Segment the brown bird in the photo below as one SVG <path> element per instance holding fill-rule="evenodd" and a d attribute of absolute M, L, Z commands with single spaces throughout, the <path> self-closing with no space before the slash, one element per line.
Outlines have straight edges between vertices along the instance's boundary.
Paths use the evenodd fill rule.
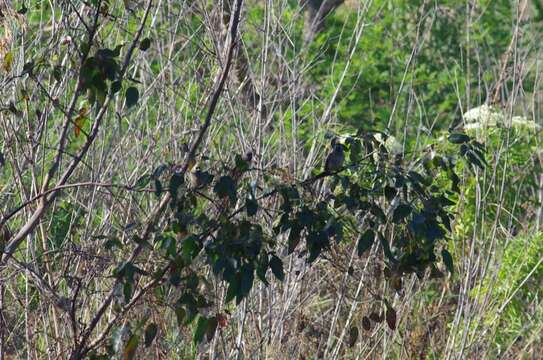
<path fill-rule="evenodd" d="M 336 172 L 342 168 L 345 160 L 344 147 L 342 144 L 333 139 L 332 142 L 332 151 L 327 157 L 325 161 L 324 171 L 327 175 Z"/>
<path fill-rule="evenodd" d="M 189 174 L 189 179 L 191 188 L 194 189 L 201 189 L 210 184 L 213 179 L 213 176 L 207 172 L 203 171 L 201 171 L 199 167 L 195 167 Z"/>

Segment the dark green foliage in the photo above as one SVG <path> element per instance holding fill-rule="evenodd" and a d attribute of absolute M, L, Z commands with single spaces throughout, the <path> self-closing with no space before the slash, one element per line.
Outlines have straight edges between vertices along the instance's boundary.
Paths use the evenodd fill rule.
<path fill-rule="evenodd" d="M 174 172 L 174 173 L 170 178 L 169 185 L 168 189 L 172 196 L 172 197 L 176 197 L 179 189 L 182 184 L 184 183 L 184 179 L 182 175 L 178 172 Z"/>
<path fill-rule="evenodd" d="M 111 83 L 111 93 L 114 94 L 115 94 L 120 91 L 120 90 L 122 86 L 122 81 L 118 80 Z"/>
<path fill-rule="evenodd" d="M 174 307 L 179 326 L 185 326 L 195 321 L 193 339 L 196 344 L 213 336 L 218 325 L 217 317 L 202 314 L 202 309 L 210 305 L 210 298 L 200 288 L 203 280 L 200 268 L 207 264 L 226 287 L 225 302 L 240 304 L 251 292 L 258 280 L 269 286 L 267 275 L 269 269 L 277 281 L 284 281 L 286 276 L 283 261 L 278 255 L 284 246 L 289 254 L 296 252 L 309 263 L 314 263 L 333 246 L 355 245 L 359 256 L 365 256 L 376 244 L 380 250 L 376 253 L 394 272 L 394 289 L 401 290 L 401 277 L 414 273 L 420 276 L 428 269 L 434 269 L 436 262 L 443 261 L 452 274 L 452 258 L 446 250 L 442 250 L 440 258 L 436 255 L 451 228 L 452 215 L 448 209 L 454 204 L 448 187 L 458 187 L 452 156 L 438 155 L 415 166 L 402 159 L 391 157 L 386 148 L 376 141 L 371 133 L 361 131 L 345 140 L 346 158 L 356 160 L 346 164 L 348 171 L 328 176 L 331 191 L 325 202 L 312 197 L 312 183 L 280 184 L 265 190 L 259 186 L 247 186 L 244 175 L 249 169 L 249 162 L 236 155 L 232 167 L 223 171 L 229 175 L 204 171 L 208 176 L 211 187 L 197 189 L 184 187 L 184 176 L 176 171 L 174 165 L 160 164 L 151 174 L 140 177 L 133 188 L 143 189 L 150 183 L 154 183 L 156 195 L 162 194 L 162 182 L 168 182 L 170 218 L 167 226 L 155 236 L 153 245 L 140 243 L 155 252 L 167 262 L 167 267 L 151 275 L 157 279 L 166 278 L 164 285 L 180 289 L 182 293 Z M 150 276 L 129 261 L 121 264 L 113 273 L 122 286 L 123 303 L 130 302 L 134 294 L 137 279 L 141 276 Z M 266 233 L 261 224 L 262 216 L 268 216 L 261 203 L 270 198 L 277 198 L 279 202 L 272 234 Z M 470 138 L 453 138 L 460 148 L 467 145 L 483 153 L 484 148 Z M 390 329 L 396 329 L 396 312 L 389 306 L 380 321 L 386 320 Z M 146 347 L 156 335 L 157 329 L 152 326 L 144 333 Z M 116 241 L 107 244 L 113 248 L 122 248 L 122 244 Z M 276 240 L 281 234 L 285 234 L 285 244 L 279 244 Z"/>
<path fill-rule="evenodd" d="M 453 258 L 452 257 L 448 250 L 444 249 L 443 249 L 441 254 L 442 254 L 443 263 L 446 265 L 447 269 L 451 274 L 451 276 L 454 272 Z"/>
<path fill-rule="evenodd" d="M 134 87 L 128 87 L 125 94 L 126 102 L 126 106 L 129 108 L 137 104 L 137 103 L 139 99 L 139 91 Z"/>
<path fill-rule="evenodd" d="M 140 43 L 139 48 L 141 49 L 139 50 L 145 51 L 149 49 L 151 45 L 151 39 L 149 38 L 144 38 Z"/>
<path fill-rule="evenodd" d="M 100 106 L 104 101 L 108 91 L 108 87 L 107 82 L 112 82 L 116 81 L 120 71 L 120 69 L 117 58 L 119 56 L 122 45 L 118 45 L 114 50 L 108 48 L 98 49 L 94 55 L 95 56 L 88 57 L 81 66 L 80 73 L 81 89 L 88 92 L 89 101 L 93 104 L 98 103 Z"/>
<path fill-rule="evenodd" d="M 25 15 L 27 13 L 28 9 L 26 6 L 25 2 L 23 2 L 21 6 L 17 11 L 17 13 L 21 15 Z"/>
<path fill-rule="evenodd" d="M 255 199 L 249 198 L 247 198 L 246 201 L 245 205 L 248 217 L 249 216 L 255 216 L 258 210 L 258 203 Z"/>
<path fill-rule="evenodd" d="M 194 333 L 193 337 L 193 341 L 196 343 L 200 343 L 203 339 L 208 327 L 208 320 L 205 316 L 200 316 L 198 319 Z"/>
<path fill-rule="evenodd" d="M 229 176 L 221 176 L 217 182 L 214 187 L 214 191 L 220 199 L 227 198 L 233 203 L 237 200 L 237 186 L 234 180 Z"/>
<path fill-rule="evenodd" d="M 373 230 L 369 229 L 367 229 L 360 237 L 358 241 L 357 252 L 358 250 L 358 256 L 362 256 L 366 251 L 370 249 L 373 244 L 375 237 Z"/>
<path fill-rule="evenodd" d="M 468 135 L 459 133 L 453 133 L 449 135 L 448 139 L 451 143 L 458 144 L 462 144 L 467 142 L 471 139 L 470 138 Z"/>
<path fill-rule="evenodd" d="M 274 255 L 273 254 L 269 263 L 271 270 L 275 277 L 280 281 L 284 281 L 284 275 L 283 264 L 281 260 L 276 256 Z"/>
<path fill-rule="evenodd" d="M 158 327 L 156 324 L 152 323 L 148 325 L 145 330 L 145 338 L 144 342 L 146 347 L 149 347 L 152 343 L 156 336 L 158 331 Z"/>
<path fill-rule="evenodd" d="M 450 143 L 457 144 L 461 144 L 460 149 L 460 155 L 466 158 L 469 163 L 478 167 L 483 170 L 487 165 L 484 154 L 485 150 L 484 145 L 472 138 L 465 134 L 454 133 L 449 135 L 448 139 Z"/>

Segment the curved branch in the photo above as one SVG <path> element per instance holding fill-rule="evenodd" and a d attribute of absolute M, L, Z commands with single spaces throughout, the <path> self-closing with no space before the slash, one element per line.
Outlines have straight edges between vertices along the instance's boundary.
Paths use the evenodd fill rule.
<path fill-rule="evenodd" d="M 211 123 L 212 118 L 217 106 L 230 70 L 233 54 L 236 44 L 236 39 L 241 16 L 241 11 L 243 0 L 237 0 L 235 6 L 234 15 L 231 19 L 228 40 L 227 38 L 228 49 L 226 56 L 225 66 L 219 74 L 214 91 L 210 100 L 205 120 L 199 131 L 198 136 L 192 144 L 190 148 L 189 152 L 181 169 L 181 173 L 185 173 L 188 169 L 192 160 L 195 156 L 197 150 L 201 144 L 206 133 Z M 95 315 L 79 339 L 77 348 L 73 350 L 70 359 L 77 359 L 81 358 L 99 344 L 102 339 L 106 336 L 112 324 L 106 325 L 106 331 L 101 333 L 96 340 L 87 346 L 89 339 L 111 303 L 114 297 L 114 290 L 120 280 L 116 280 L 106 298 L 99 307 Z M 155 224 L 171 199 L 170 193 L 166 193 L 151 215 L 140 237 L 143 241 L 134 250 L 127 262 L 133 262 L 143 249 L 144 244 L 151 234 Z M 131 301 L 123 311 L 128 311 L 130 307 L 134 305 L 137 301 Z M 146 291 L 139 291 L 137 297 L 141 297 Z M 150 288 L 153 286 L 145 287 L 145 289 Z"/>

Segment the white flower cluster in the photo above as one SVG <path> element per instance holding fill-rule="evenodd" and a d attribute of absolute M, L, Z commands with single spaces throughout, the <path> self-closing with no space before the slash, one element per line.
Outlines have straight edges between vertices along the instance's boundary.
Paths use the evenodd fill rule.
<path fill-rule="evenodd" d="M 513 116 L 510 121 L 507 121 L 506 117 L 502 111 L 484 104 L 483 105 L 469 110 L 463 115 L 464 121 L 464 128 L 467 132 L 471 130 L 476 131 L 481 129 L 485 129 L 499 127 L 503 127 L 507 128 L 511 127 L 516 128 L 524 128 L 536 130 L 542 128 L 532 120 L 528 120 L 526 117 L 520 116 Z"/>
<path fill-rule="evenodd" d="M 542 127 L 538 124 L 534 122 L 536 121 L 531 120 L 528 120 L 526 117 L 520 116 L 513 116 L 511 122 L 513 127 L 519 128 L 522 127 L 535 130 L 538 130 Z"/>

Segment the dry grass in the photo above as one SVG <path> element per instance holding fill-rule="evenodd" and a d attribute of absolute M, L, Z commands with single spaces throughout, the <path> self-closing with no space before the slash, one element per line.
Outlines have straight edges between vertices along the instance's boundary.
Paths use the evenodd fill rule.
<path fill-rule="evenodd" d="M 152 5 L 142 36 L 152 38 L 151 50 L 135 52 L 126 75 L 135 80 L 141 96 L 137 107 L 127 108 L 122 96 L 112 99 L 96 137 L 84 159 L 66 182 L 75 186 L 64 189 L 41 216 L 33 231 L 18 245 L 16 256 L 0 266 L 0 329 L 2 358 L 67 359 L 74 346 L 74 334 L 90 323 L 114 283 L 111 271 L 137 247 L 133 239 L 159 201 L 148 186 L 141 191 L 127 191 L 144 174 L 150 174 L 160 163 L 184 164 L 184 144 L 193 142 L 205 116 L 206 106 L 224 53 L 226 29 L 220 23 L 223 2 L 165 0 Z M 286 281 L 256 286 L 249 297 L 237 307 L 223 302 L 226 290 L 205 266 L 196 270 L 210 280 L 200 287 L 215 302 L 209 313 L 225 314 L 228 323 L 214 339 L 198 347 L 190 344 L 191 328 L 178 329 L 172 307 L 182 288 L 145 293 L 126 314 L 114 322 L 116 328 L 142 318 L 145 313 L 160 325 L 158 338 L 150 348 L 139 347 L 137 358 L 178 359 L 192 358 L 303 359 L 430 359 L 495 358 L 492 331 L 483 332 L 481 322 L 494 308 L 478 289 L 499 270 L 504 244 L 516 239 L 499 235 L 508 224 L 486 222 L 485 192 L 503 193 L 514 189 L 504 189 L 502 178 L 493 177 L 492 168 L 475 176 L 475 225 L 473 232 L 454 239 L 457 272 L 453 278 L 407 278 L 398 293 L 381 273 L 386 264 L 377 245 L 364 257 L 358 259 L 353 241 L 334 246 L 326 256 L 310 266 L 296 253 L 285 258 Z M 237 51 L 244 52 L 249 62 L 230 77 L 199 152 L 199 167 L 216 167 L 233 162 L 234 155 L 254 151 L 256 167 L 284 182 L 305 179 L 320 163 L 327 146 L 326 133 L 342 131 L 334 109 L 343 77 L 328 98 L 316 98 L 306 74 L 311 64 L 296 39 L 303 13 L 294 11 L 290 1 L 248 1 L 245 7 L 261 7 L 260 16 L 249 17 L 245 11 L 241 24 L 242 40 Z M 63 126 L 70 128 L 59 164 L 60 171 L 50 180 L 53 187 L 79 151 L 93 128 L 96 114 L 89 115 L 78 137 L 56 104 L 69 105 L 77 75 L 70 62 L 84 28 L 76 11 L 87 21 L 93 14 L 82 2 L 33 2 L 25 29 L 14 21 L 13 14 L 4 13 L 0 58 L 12 53 L 13 63 L 2 72 L 0 127 L 0 150 L 8 165 L 0 170 L 0 216 L 40 194 L 45 173 L 58 153 Z M 508 110 L 524 104 L 528 114 L 539 106 L 539 61 L 523 47 L 532 40 L 514 21 L 512 32 L 516 34 L 507 53 L 492 67 L 494 82 L 515 83 L 504 106 Z M 121 18 L 104 20 L 96 40 L 100 47 L 113 47 L 122 42 L 124 57 L 142 18 L 145 3 L 134 0 L 135 16 L 121 10 Z M 378 16 L 369 19 L 368 2 L 349 1 L 345 4 L 359 15 L 354 33 L 346 34 L 353 50 L 358 48 L 367 24 L 380 20 Z M 500 357 L 535 359 L 541 352 L 541 338 L 533 334 L 512 344 Z M 402 116 L 391 116 L 392 128 L 401 128 L 423 112 L 408 80 L 395 93 L 411 99 Z M 372 322 L 370 331 L 363 330 L 362 317 L 383 312 L 381 297 L 389 298 L 397 310 L 398 329 L 392 332 L 385 323 Z M 39 211 L 40 201 L 32 201 L 5 225 L 13 235 Z M 162 265 L 151 251 L 143 250 L 134 262 L 150 272 Z M 115 306 L 108 306 L 90 339 L 98 339 L 116 315 Z M 124 252 L 107 251 L 98 236 L 116 236 L 126 247 Z M 19 75 L 30 58 L 43 69 L 33 78 Z M 307 100 L 322 104 L 323 112 L 310 114 L 298 110 Z M 256 110 L 243 87 L 249 81 L 260 96 Z M 430 46 L 423 36 L 412 36 L 413 58 L 418 47 Z M 522 91 L 525 80 L 535 73 L 534 94 Z M 63 77 L 55 82 L 52 72 L 54 64 L 63 67 Z M 273 218 L 261 216 L 270 237 Z M 355 51 L 341 72 L 349 75 Z M 63 305 L 63 300 L 77 298 L 72 310 Z M 110 10 L 123 8 L 122 1 L 110 1 Z M 86 104 L 78 97 L 74 105 L 76 112 Z M 538 299 L 528 311 L 537 312 L 542 306 Z M 255 182 L 262 180 L 258 171 L 250 175 Z M 360 334 L 349 344 L 354 327 Z M 476 21 L 480 8 L 474 8 L 472 20 Z M 74 43 L 60 43 L 69 35 Z M 503 139 L 504 155 L 510 139 Z M 407 63 L 405 77 L 414 69 Z M 271 210 L 278 204 L 275 200 L 267 204 Z M 11 100 L 18 112 L 8 109 Z M 523 16 L 521 0 L 518 17 Z"/>

